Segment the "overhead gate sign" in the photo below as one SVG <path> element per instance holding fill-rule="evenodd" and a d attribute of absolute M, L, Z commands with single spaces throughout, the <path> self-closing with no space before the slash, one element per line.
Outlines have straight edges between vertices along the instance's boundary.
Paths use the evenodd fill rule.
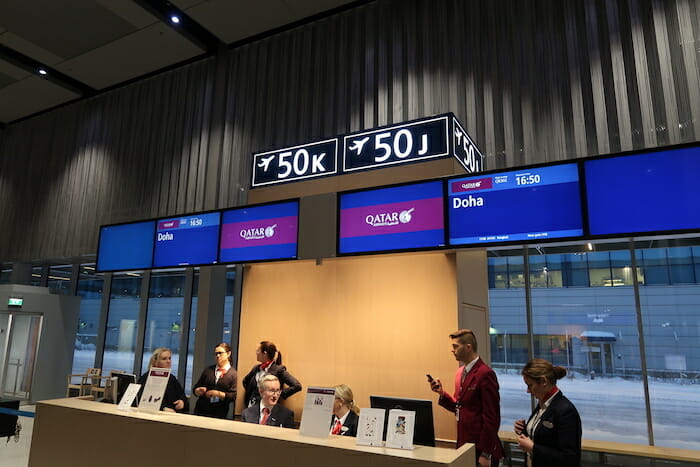
<path fill-rule="evenodd" d="M 484 170 L 483 156 L 454 115 L 449 113 L 432 117 L 352 133 L 316 142 L 262 152 L 253 154 L 252 188 L 372 169 L 450 157 L 455 157 L 469 174 Z"/>

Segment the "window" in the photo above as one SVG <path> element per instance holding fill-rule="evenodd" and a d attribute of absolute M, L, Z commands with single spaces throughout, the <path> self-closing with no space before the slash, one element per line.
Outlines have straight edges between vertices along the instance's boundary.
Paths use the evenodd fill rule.
<path fill-rule="evenodd" d="M 142 277 L 141 273 L 128 273 L 121 275 L 114 275 L 112 281 L 103 360 L 103 374 L 109 374 L 109 370 L 120 370 L 131 374 L 134 370 L 134 362 L 139 310 Z"/>
<path fill-rule="evenodd" d="M 80 311 L 78 321 L 74 351 L 72 374 L 84 373 L 89 368 L 94 366 L 99 321 L 102 299 L 102 293 L 104 282 L 102 273 L 95 273 L 94 265 L 81 265 L 78 282 L 77 295 L 81 297 Z"/>
<path fill-rule="evenodd" d="M 71 293 L 71 287 L 72 265 L 61 265 L 59 266 L 50 266 L 47 284 L 51 293 L 57 294 L 68 295 Z"/>
<path fill-rule="evenodd" d="M 174 269 L 160 272 L 154 271 L 151 276 L 150 286 L 141 371 L 143 373 L 147 371 L 149 361 L 153 351 L 158 348 L 163 347 L 170 349 L 172 354 L 172 374 L 177 375 L 179 359 L 180 339 L 182 332 L 182 316 L 184 299 L 185 277 L 184 269 Z"/>
<path fill-rule="evenodd" d="M 191 394 L 192 384 L 193 359 L 194 355 L 194 347 L 197 316 L 198 293 L 199 283 L 199 268 L 195 268 L 194 272 L 192 290 L 192 300 L 190 308 L 190 326 L 188 332 L 187 366 L 186 371 L 184 388 L 187 395 Z"/>
<path fill-rule="evenodd" d="M 631 249 L 628 241 L 598 243 L 593 248 L 598 251 L 584 251 L 581 244 L 529 249 L 528 271 L 531 281 L 532 342 L 534 356 L 547 359 L 568 369 L 568 376 L 558 385 L 577 407 L 582 417 L 584 438 L 645 444 L 649 441 L 643 381 L 649 382 L 652 433 L 655 445 L 681 448 L 700 449 L 700 444 L 689 414 L 700 413 L 700 400 L 697 396 L 700 382 L 700 287 L 697 279 L 700 238 L 636 243 L 636 249 Z M 502 430 L 510 430 L 514 420 L 527 417 L 531 403 L 519 371 L 527 359 L 529 338 L 526 325 L 528 308 L 523 289 L 499 287 L 495 276 L 505 269 L 511 272 L 510 263 L 523 264 L 515 258 L 523 249 L 489 252 L 489 285 L 492 364 L 498 375 L 501 390 Z M 636 293 L 639 297 L 645 352 L 646 373 L 640 345 Z M 558 269 L 562 271 L 563 288 L 544 278 L 545 267 L 548 272 Z M 639 287 L 635 288 L 633 274 L 637 275 Z M 633 253 L 638 269 L 633 272 Z"/>
<path fill-rule="evenodd" d="M 637 250 L 636 255 L 649 258 L 655 271 L 655 287 L 640 287 L 639 291 L 645 342 L 654 439 L 655 445 L 691 449 L 700 449 L 700 443 L 691 414 L 700 413 L 700 320 L 700 285 L 694 282 L 693 256 L 690 246 Z M 671 284 L 663 284 L 662 264 L 667 258 L 670 269 Z M 694 239 L 699 244 L 700 239 Z"/>
<path fill-rule="evenodd" d="M 3 264 L 1 265 L 0 266 L 0 284 L 8 284 L 11 282 L 12 270 L 12 264 Z"/>

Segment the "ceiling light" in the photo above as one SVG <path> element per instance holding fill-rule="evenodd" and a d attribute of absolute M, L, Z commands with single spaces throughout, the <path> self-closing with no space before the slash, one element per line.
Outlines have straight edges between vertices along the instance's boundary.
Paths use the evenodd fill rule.
<path fill-rule="evenodd" d="M 47 75 L 47 71 L 44 69 L 42 68 L 38 70 L 38 73 L 41 75 Z"/>
<path fill-rule="evenodd" d="M 173 24 L 179 24 L 180 22 L 180 17 L 176 15 L 171 15 L 170 20 Z"/>

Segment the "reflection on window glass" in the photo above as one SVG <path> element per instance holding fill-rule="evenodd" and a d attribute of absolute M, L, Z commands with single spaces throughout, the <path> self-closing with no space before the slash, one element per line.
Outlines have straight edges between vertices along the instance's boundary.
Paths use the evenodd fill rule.
<path fill-rule="evenodd" d="M 32 271 L 29 285 L 34 286 L 41 286 L 42 280 L 41 282 L 43 272 L 45 267 L 39 266 L 32 268 Z"/>
<path fill-rule="evenodd" d="M 530 405 L 530 397 L 521 388 L 522 379 L 520 371 L 528 359 L 528 343 L 525 294 L 524 288 L 517 288 L 493 287 L 489 290 L 491 362 L 499 380 L 501 403 L 501 430 L 511 431 L 514 420 L 523 418 L 523 414 Z M 500 274 L 507 275 L 508 263 L 513 260 L 522 267 L 522 256 L 506 256 L 512 254 L 517 255 L 523 253 L 521 248 L 516 251 L 501 251 L 489 253 L 489 270 L 494 274 Z M 505 286 L 505 280 L 499 283 Z M 505 256 L 492 256 L 496 254 Z"/>
<path fill-rule="evenodd" d="M 700 449 L 700 444 L 695 423 L 689 422 L 700 418 L 700 319 L 700 285 L 695 283 L 693 261 L 698 261 L 698 257 L 693 255 L 691 248 L 660 248 L 636 250 L 637 256 L 647 258 L 656 270 L 655 286 L 640 287 L 640 299 L 644 329 L 653 427 L 655 445 L 691 449 Z M 673 284 L 663 284 L 663 275 L 657 273 L 668 258 Z"/>
<path fill-rule="evenodd" d="M 623 280 L 612 275 L 613 263 L 630 264 L 630 254 L 623 243 L 622 250 L 587 253 L 591 287 L 566 289 L 536 289 L 532 291 L 532 303 L 534 342 L 533 355 L 568 368 L 567 378 L 559 383 L 559 387 L 577 407 L 582 417 L 584 438 L 646 444 L 648 440 L 644 404 L 642 379 L 634 296 L 634 290 L 629 287 L 621 288 Z"/>
<path fill-rule="evenodd" d="M 72 265 L 62 265 L 58 266 L 50 266 L 47 284 L 51 293 L 66 295 L 71 294 L 71 283 Z"/>
<path fill-rule="evenodd" d="M 226 292 L 224 306 L 224 312 L 222 342 L 231 344 L 231 329 L 233 317 L 234 297 L 236 273 L 235 272 L 235 266 L 228 266 L 226 273 Z"/>
<path fill-rule="evenodd" d="M 158 348 L 162 347 L 170 349 L 172 354 L 172 373 L 177 376 L 182 319 L 182 313 L 184 300 L 185 274 L 184 270 L 171 270 L 164 272 L 153 272 L 151 276 L 143 353 L 141 371 L 146 372 L 149 361 L 153 351 Z"/>
<path fill-rule="evenodd" d="M 132 373 L 134 369 L 134 361 L 137 332 L 142 277 L 140 273 L 127 273 L 123 275 L 115 275 L 112 280 L 103 362 L 103 374 L 108 374 L 112 370 L 118 370 Z"/>
<path fill-rule="evenodd" d="M 81 265 L 78 283 L 77 294 L 81 299 L 79 316 L 74 351 L 72 374 L 84 373 L 89 368 L 94 366 L 98 329 L 102 298 L 103 282 L 103 275 L 95 272 L 94 264 Z"/>
<path fill-rule="evenodd" d="M 194 269 L 192 292 L 192 298 L 190 319 L 190 323 L 188 341 L 187 365 L 185 377 L 185 383 L 184 388 L 187 395 L 191 394 L 192 384 L 192 376 L 196 326 L 197 316 L 198 293 L 199 283 L 199 268 Z"/>
<path fill-rule="evenodd" d="M 8 284 L 11 282 L 12 270 L 12 264 L 3 264 L 0 269 L 0 284 Z"/>

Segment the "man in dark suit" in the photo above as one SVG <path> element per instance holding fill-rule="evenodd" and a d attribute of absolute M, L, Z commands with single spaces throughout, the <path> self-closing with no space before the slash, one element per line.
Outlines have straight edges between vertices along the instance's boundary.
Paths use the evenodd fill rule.
<path fill-rule="evenodd" d="M 477 342 L 473 332 L 467 329 L 457 331 L 449 336 L 452 340 L 452 352 L 456 360 L 462 363 L 455 374 L 455 391 L 453 396 L 444 391 L 442 384 L 437 378 L 430 382 L 431 389 L 440 395 L 439 404 L 456 415 L 458 436 L 457 447 L 467 443 L 474 443 L 476 448 L 477 465 L 485 467 L 498 465 L 498 460 L 504 456 L 498 436 L 498 431 L 500 424 L 500 406 L 499 387 L 496 376 L 492 369 L 481 360 L 477 352 Z"/>
<path fill-rule="evenodd" d="M 293 411 L 277 404 L 279 400 L 281 392 L 279 379 L 273 375 L 266 375 L 260 380 L 259 387 L 259 391 L 261 395 L 261 400 L 257 403 L 245 409 L 242 413 L 241 421 L 245 422 L 290 428 L 295 428 Z"/>

